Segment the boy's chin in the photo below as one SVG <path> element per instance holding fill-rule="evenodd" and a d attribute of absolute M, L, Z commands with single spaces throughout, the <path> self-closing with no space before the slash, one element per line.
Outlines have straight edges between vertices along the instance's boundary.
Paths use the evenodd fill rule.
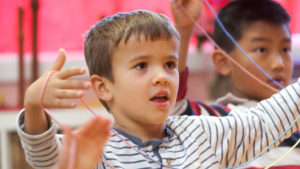
<path fill-rule="evenodd" d="M 156 124 L 161 124 L 165 122 L 169 116 L 170 115 L 166 113 L 166 114 L 160 116 L 160 117 L 153 119 L 153 123 Z"/>

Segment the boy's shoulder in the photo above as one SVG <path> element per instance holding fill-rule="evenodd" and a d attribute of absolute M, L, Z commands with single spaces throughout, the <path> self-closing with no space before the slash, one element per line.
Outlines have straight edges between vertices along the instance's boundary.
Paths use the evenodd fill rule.
<path fill-rule="evenodd" d="M 234 110 L 241 110 L 246 109 L 251 107 L 255 107 L 258 103 L 258 101 L 254 100 L 246 99 L 248 98 L 243 98 L 236 96 L 235 95 L 231 93 L 227 93 L 227 94 L 221 97 L 216 100 L 216 104 L 219 104 L 227 106 L 229 109 Z"/>
<path fill-rule="evenodd" d="M 192 131 L 196 128 L 198 129 L 203 128 L 203 122 L 202 122 L 205 118 L 209 118 L 211 116 L 196 116 L 183 115 L 179 116 L 169 116 L 167 120 L 166 121 L 166 126 L 174 132 L 178 132 L 177 129 L 183 129 L 188 132 L 190 131 L 188 130 Z"/>
<path fill-rule="evenodd" d="M 175 115 L 173 116 L 169 116 L 166 121 L 167 124 L 172 123 L 178 122 L 181 121 L 194 119 L 192 118 L 193 116 L 184 115 L 178 116 L 180 115 Z"/>

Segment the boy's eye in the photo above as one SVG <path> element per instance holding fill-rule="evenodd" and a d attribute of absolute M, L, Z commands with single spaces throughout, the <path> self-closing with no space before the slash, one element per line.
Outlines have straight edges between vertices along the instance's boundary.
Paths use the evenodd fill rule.
<path fill-rule="evenodd" d="M 265 53 L 266 52 L 266 48 L 259 48 L 255 50 L 257 51 L 255 52 L 261 53 Z"/>
<path fill-rule="evenodd" d="M 284 48 L 282 51 L 285 53 L 289 53 L 290 52 L 290 48 Z"/>
<path fill-rule="evenodd" d="M 138 64 L 134 67 L 137 68 L 135 69 L 142 70 L 147 68 L 147 63 L 145 62 L 143 62 Z"/>
<path fill-rule="evenodd" d="M 166 63 L 166 67 L 170 69 L 172 69 L 176 68 L 177 65 L 176 64 L 174 61 L 170 61 Z"/>

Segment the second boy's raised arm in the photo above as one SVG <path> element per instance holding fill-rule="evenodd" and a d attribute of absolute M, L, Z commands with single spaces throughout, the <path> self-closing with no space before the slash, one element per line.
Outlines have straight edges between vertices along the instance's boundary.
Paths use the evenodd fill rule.
<path fill-rule="evenodd" d="M 175 22 L 175 26 L 180 35 L 180 43 L 179 56 L 179 60 L 178 67 L 179 73 L 181 73 L 185 70 L 186 66 L 186 62 L 187 58 L 190 39 L 192 35 L 194 27 L 194 23 L 187 15 L 191 16 L 194 20 L 196 20 L 200 17 L 202 5 L 202 0 L 172 0 L 171 2 L 171 6 L 172 12 Z"/>

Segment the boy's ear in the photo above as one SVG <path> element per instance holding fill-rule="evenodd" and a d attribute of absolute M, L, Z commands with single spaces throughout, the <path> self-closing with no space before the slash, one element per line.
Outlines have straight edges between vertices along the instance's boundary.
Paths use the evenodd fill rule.
<path fill-rule="evenodd" d="M 229 59 L 218 49 L 214 50 L 214 51 L 212 55 L 212 60 L 214 64 L 216 69 L 220 74 L 224 76 L 228 76 L 231 72 L 231 65 Z"/>
<path fill-rule="evenodd" d="M 92 75 L 90 79 L 92 84 L 92 87 L 97 97 L 102 100 L 106 102 L 111 101 L 112 99 L 111 86 L 112 82 L 106 78 L 98 75 Z"/>

